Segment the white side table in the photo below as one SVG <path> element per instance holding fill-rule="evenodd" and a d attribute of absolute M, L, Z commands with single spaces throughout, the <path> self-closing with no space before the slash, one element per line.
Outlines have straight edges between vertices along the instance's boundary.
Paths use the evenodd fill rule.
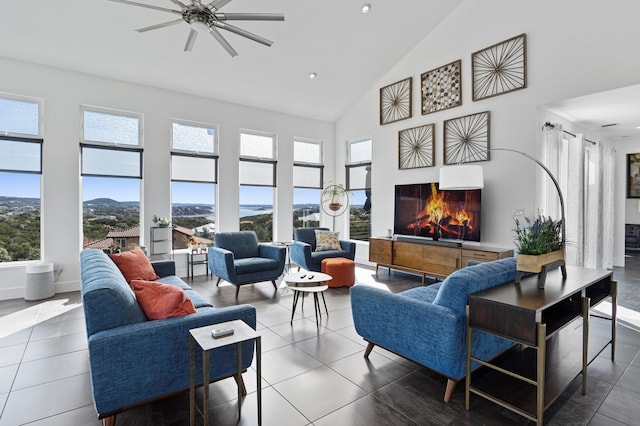
<path fill-rule="evenodd" d="M 292 324 L 296 308 L 299 300 L 300 294 L 302 294 L 304 303 L 304 297 L 306 293 L 312 293 L 314 298 L 314 305 L 316 320 L 316 325 L 319 326 L 319 318 L 322 316 L 318 296 L 319 293 L 322 297 L 326 313 L 328 317 L 328 311 L 324 294 L 328 287 L 326 282 L 333 279 L 330 275 L 319 272 L 305 271 L 291 273 L 285 276 L 284 280 L 294 293 L 292 312 L 290 324 Z"/>
<path fill-rule="evenodd" d="M 261 374 L 261 335 L 241 320 L 234 320 L 193 329 L 189 330 L 190 364 L 190 425 L 194 426 L 195 422 L 195 346 L 196 343 L 203 352 L 203 409 L 205 426 L 209 424 L 209 355 L 211 350 L 236 343 L 237 353 L 237 368 L 235 377 L 238 388 L 238 422 L 241 417 L 242 379 L 241 375 L 242 343 L 255 338 L 256 343 L 257 395 L 257 407 L 258 425 L 262 425 Z M 211 333 L 214 329 L 233 328 L 234 334 L 218 338 L 213 338 Z"/>

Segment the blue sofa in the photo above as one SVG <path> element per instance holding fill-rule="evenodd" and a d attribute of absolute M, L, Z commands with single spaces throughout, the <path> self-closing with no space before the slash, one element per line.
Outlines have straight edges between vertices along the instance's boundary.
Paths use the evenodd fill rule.
<path fill-rule="evenodd" d="M 329 231 L 329 228 L 297 228 L 294 232 L 294 241 L 290 248 L 290 254 L 292 262 L 307 270 L 317 272 L 321 272 L 321 263 L 323 259 L 328 258 L 343 257 L 354 261 L 355 255 L 356 245 L 353 241 L 340 240 L 341 250 L 334 250 L 316 251 L 316 245 L 315 230 L 320 230 Z"/>
<path fill-rule="evenodd" d="M 256 324 L 256 311 L 252 305 L 239 305 L 221 308 L 216 308 L 175 275 L 175 265 L 173 261 L 162 261 L 152 262 L 155 271 L 160 277 L 157 281 L 183 288 L 198 312 L 188 315 L 152 321 L 147 320 L 137 301 L 134 293 L 118 268 L 105 253 L 95 249 L 86 249 L 80 254 L 82 289 L 82 299 L 87 331 L 91 381 L 94 403 L 98 416 L 106 424 L 114 424 L 116 414 L 133 407 L 189 389 L 189 329 L 234 320 L 242 320 L 255 330 Z M 236 370 L 236 353 L 235 344 L 211 351 L 210 382 L 233 376 Z M 242 350 L 242 370 L 246 370 L 252 362 L 254 345 L 253 341 L 244 343 Z M 196 371 L 202 371 L 202 356 L 196 356 Z M 202 384 L 202 374 L 196 374 L 197 386 Z"/>
<path fill-rule="evenodd" d="M 455 271 L 443 281 L 432 285 L 413 288 L 396 294 L 369 286 L 357 285 L 351 288 L 351 305 L 356 332 L 369 343 L 364 356 L 368 357 L 375 344 L 448 377 L 444 399 L 446 403 L 450 400 L 456 385 L 466 375 L 466 307 L 469 294 L 515 280 L 516 264 L 515 257 L 484 263 L 480 263 Z M 472 342 L 474 356 L 483 360 L 491 359 L 513 346 L 513 342 L 498 337 L 474 330 Z"/>
<path fill-rule="evenodd" d="M 208 249 L 208 264 L 211 271 L 218 276 L 217 287 L 222 279 L 236 285 L 235 297 L 237 297 L 241 285 L 267 281 L 271 281 L 276 291 L 278 287 L 275 280 L 282 275 L 285 263 L 286 247 L 263 243 L 259 243 L 255 231 L 238 231 L 236 232 L 224 232 L 214 234 L 215 246 Z"/>

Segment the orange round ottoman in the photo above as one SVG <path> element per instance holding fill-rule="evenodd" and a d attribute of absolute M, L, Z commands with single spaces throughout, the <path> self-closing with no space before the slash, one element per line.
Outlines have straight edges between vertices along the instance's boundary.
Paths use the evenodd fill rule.
<path fill-rule="evenodd" d="M 321 265 L 321 272 L 330 275 L 333 279 L 326 284 L 331 287 L 336 287 L 351 286 L 355 284 L 355 262 L 346 258 L 339 257 L 337 258 L 327 258 L 322 260 Z"/>

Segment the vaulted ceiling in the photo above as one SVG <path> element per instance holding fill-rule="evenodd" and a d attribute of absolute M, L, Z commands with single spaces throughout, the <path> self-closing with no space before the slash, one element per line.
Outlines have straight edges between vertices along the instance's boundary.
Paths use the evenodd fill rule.
<path fill-rule="evenodd" d="M 387 71 L 440 23 L 462 0 L 318 0 L 232 0 L 220 12 L 245 12 L 284 13 L 285 22 L 232 22 L 237 26 L 273 41 L 273 46 L 267 47 L 227 31 L 222 33 L 240 55 L 232 58 L 209 34 L 200 34 L 191 53 L 183 51 L 190 27 L 184 23 L 139 34 L 136 29 L 176 19 L 174 14 L 103 0 L 18 0 L 0 4 L 0 56 L 226 101 L 327 121 L 334 121 L 361 96 L 381 79 Z M 170 9 L 178 8 L 171 0 L 139 0 L 139 2 Z M 360 11 L 364 3 L 371 3 L 371 11 L 365 14 Z M 318 74 L 314 80 L 307 77 L 313 72 Z"/>

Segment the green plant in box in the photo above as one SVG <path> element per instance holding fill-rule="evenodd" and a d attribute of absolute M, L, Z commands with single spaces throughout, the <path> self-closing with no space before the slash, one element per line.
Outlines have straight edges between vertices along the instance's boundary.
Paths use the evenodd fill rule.
<path fill-rule="evenodd" d="M 521 223 L 517 218 L 515 219 L 516 225 L 515 231 L 516 235 L 515 241 L 518 248 L 518 253 L 526 255 L 540 255 L 563 249 L 562 228 L 562 220 L 555 221 L 549 217 L 546 218 L 541 215 L 533 221 L 525 216 L 525 222 Z"/>

